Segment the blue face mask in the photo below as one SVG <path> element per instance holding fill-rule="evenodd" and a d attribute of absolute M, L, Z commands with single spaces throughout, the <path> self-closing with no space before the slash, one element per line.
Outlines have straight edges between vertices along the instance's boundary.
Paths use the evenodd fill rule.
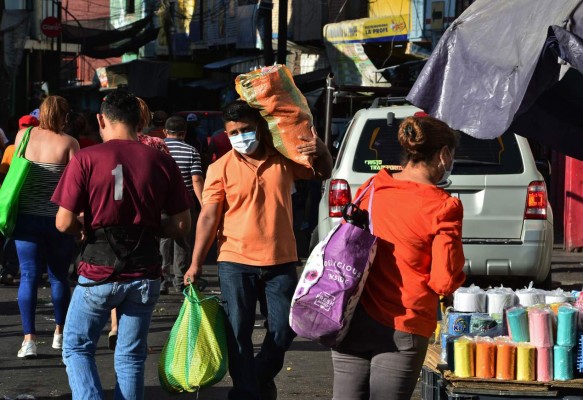
<path fill-rule="evenodd" d="M 230 136 L 229 139 L 233 148 L 241 154 L 249 155 L 256 151 L 259 145 L 259 141 L 256 137 L 256 132 L 252 131 L 239 134 L 235 136 Z"/>
<path fill-rule="evenodd" d="M 452 172 L 454 166 L 454 162 L 453 155 L 449 149 L 450 148 L 446 148 L 449 154 L 450 160 L 451 158 L 451 163 L 449 168 L 446 168 L 443 160 L 441 160 L 441 163 L 444 169 L 444 173 L 440 181 L 440 183 L 446 181 L 450 176 Z"/>

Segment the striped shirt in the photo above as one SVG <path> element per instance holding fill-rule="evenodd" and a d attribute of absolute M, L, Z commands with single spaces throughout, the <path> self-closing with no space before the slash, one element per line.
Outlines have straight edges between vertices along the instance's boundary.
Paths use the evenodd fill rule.
<path fill-rule="evenodd" d="M 203 176 L 201 165 L 201 158 L 197 150 L 193 147 L 180 140 L 172 138 L 166 138 L 164 140 L 170 151 L 170 155 L 174 158 L 181 172 L 182 178 L 188 191 L 193 195 L 194 195 L 192 176 L 198 175 Z"/>
<path fill-rule="evenodd" d="M 26 179 L 21 190 L 19 200 L 19 213 L 24 214 L 43 216 L 55 217 L 58 210 L 58 206 L 50 201 L 54 191 L 67 164 L 45 163 L 30 161 L 31 165 Z"/>

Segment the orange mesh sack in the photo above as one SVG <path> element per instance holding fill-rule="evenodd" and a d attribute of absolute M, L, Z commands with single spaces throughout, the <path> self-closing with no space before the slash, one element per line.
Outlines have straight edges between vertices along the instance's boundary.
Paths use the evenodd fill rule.
<path fill-rule="evenodd" d="M 303 155 L 297 151 L 296 146 L 302 143 L 298 136 L 312 137 L 311 128 L 313 124 L 313 119 L 305 97 L 295 85 L 292 75 L 285 65 L 275 65 L 236 76 L 236 91 L 250 106 L 258 110 L 267 123 L 272 137 L 274 146 L 281 154 L 295 162 L 310 168 L 312 167 L 312 157 Z"/>

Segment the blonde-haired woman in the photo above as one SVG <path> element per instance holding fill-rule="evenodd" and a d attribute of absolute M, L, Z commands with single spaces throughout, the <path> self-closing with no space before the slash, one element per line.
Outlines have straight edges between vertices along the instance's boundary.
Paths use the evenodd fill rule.
<path fill-rule="evenodd" d="M 50 96 L 45 99 L 40 108 L 40 123 L 38 127 L 32 128 L 24 157 L 31 162 L 31 167 L 20 194 L 18 217 L 13 235 L 20 263 L 21 277 L 18 293 L 18 301 L 23 327 L 24 338 L 17 357 L 25 358 L 36 357 L 37 353 L 35 318 L 38 286 L 45 264 L 48 273 L 55 316 L 56 326 L 52 342 L 52 348 L 61 350 L 62 344 L 62 333 L 70 297 L 70 289 L 68 279 L 68 272 L 74 249 L 74 237 L 60 233 L 55 226 L 55 218 L 58 207 L 50 201 L 53 192 L 67 164 L 79 149 L 79 144 L 75 139 L 64 133 L 69 107 L 67 101 L 59 96 Z M 23 140 L 26 130 L 22 129 L 17 135 L 15 142 L 16 147 Z"/>

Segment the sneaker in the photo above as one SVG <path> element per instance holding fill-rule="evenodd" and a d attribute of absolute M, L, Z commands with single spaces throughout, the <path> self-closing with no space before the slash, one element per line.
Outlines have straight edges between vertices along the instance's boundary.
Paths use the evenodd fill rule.
<path fill-rule="evenodd" d="M 14 282 L 14 278 L 12 274 L 6 272 L 2 272 L 0 275 L 0 283 L 4 284 L 5 285 L 12 285 Z"/>
<path fill-rule="evenodd" d="M 110 331 L 108 337 L 108 348 L 113 351 L 115 350 L 117 341 L 117 331 Z"/>
<path fill-rule="evenodd" d="M 63 339 L 63 334 L 54 334 L 52 345 L 52 348 L 57 350 L 61 350 L 62 349 Z"/>
<path fill-rule="evenodd" d="M 181 294 L 182 294 L 185 288 L 185 286 L 184 284 L 180 284 L 180 285 L 175 286 L 174 289 L 176 293 Z"/>
<path fill-rule="evenodd" d="M 19 351 L 18 352 L 18 357 L 21 358 L 33 358 L 37 356 L 37 351 L 36 342 L 32 340 L 28 340 L 30 341 L 23 341 L 22 345 Z"/>

